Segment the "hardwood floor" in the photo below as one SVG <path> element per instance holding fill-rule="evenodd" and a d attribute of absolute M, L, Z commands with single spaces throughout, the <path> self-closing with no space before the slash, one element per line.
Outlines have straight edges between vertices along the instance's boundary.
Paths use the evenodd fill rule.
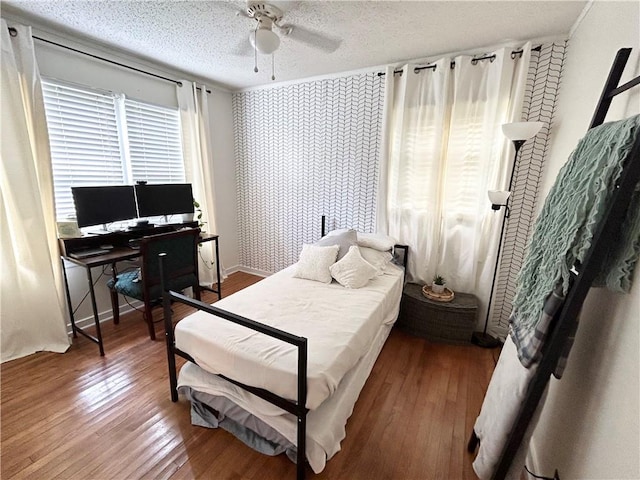
<path fill-rule="evenodd" d="M 150 341 L 139 311 L 121 317 L 120 325 L 105 323 L 103 328 L 106 356 L 101 358 L 96 345 L 79 336 L 66 354 L 39 353 L 1 365 L 1 479 L 24 478 L 125 479 L 141 478 L 272 479 L 295 478 L 295 467 L 284 455 L 269 457 L 253 451 L 225 431 L 192 426 L 190 422 L 190 406 L 183 398 L 177 403 L 170 402 L 164 341 Z M 347 424 L 347 435 L 340 452 L 331 459 L 322 473 L 315 476 L 308 467 L 308 478 L 328 479 L 474 479 L 470 454 L 466 453 L 466 442 L 480 407 L 498 352 L 477 347 L 436 344 L 409 336 L 394 328 L 379 358 Z M 228 295 L 260 279 L 247 274 L 235 273 L 224 282 L 223 294 Z M 177 316 L 184 316 L 190 311 L 182 305 L 173 307 Z M 207 292 L 204 301 L 213 302 L 216 296 Z"/>

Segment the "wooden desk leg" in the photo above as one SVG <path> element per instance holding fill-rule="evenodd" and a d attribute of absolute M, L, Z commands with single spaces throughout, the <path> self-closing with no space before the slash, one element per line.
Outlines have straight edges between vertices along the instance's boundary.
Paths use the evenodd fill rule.
<path fill-rule="evenodd" d="M 89 289 L 91 300 L 92 307 L 96 329 L 96 337 L 98 341 L 100 355 L 103 356 L 105 355 L 104 351 L 100 325 L 98 312 L 93 283 L 91 271 L 91 267 L 86 267 L 87 273 Z"/>
<path fill-rule="evenodd" d="M 77 338 L 77 332 L 76 328 L 74 315 L 73 308 L 70 295 L 68 282 L 64 260 L 61 258 L 63 276 L 64 280 L 66 297 L 69 313 L 72 331 L 73 338 Z"/>

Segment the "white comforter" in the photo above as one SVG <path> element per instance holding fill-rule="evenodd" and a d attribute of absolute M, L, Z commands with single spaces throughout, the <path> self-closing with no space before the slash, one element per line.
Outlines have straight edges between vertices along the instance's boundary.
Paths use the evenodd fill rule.
<path fill-rule="evenodd" d="M 390 265 L 386 273 L 371 280 L 364 288 L 348 289 L 336 283 L 329 284 L 294 278 L 294 265 L 214 304 L 220 308 L 308 339 L 308 391 L 306 407 L 313 410 L 334 392 L 343 377 L 367 351 L 389 311 L 397 308 L 403 284 L 403 271 Z M 196 312 L 178 323 L 175 330 L 176 347 L 192 356 L 200 367 L 212 373 L 220 373 L 244 384 L 266 389 L 288 399 L 297 399 L 297 348 L 288 344 L 202 312 Z"/>

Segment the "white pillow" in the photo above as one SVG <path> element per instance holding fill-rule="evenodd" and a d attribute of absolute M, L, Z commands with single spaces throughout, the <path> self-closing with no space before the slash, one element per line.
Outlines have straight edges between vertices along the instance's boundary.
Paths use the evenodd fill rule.
<path fill-rule="evenodd" d="M 361 255 L 357 246 L 352 246 L 344 257 L 330 267 L 331 275 L 342 285 L 348 288 L 360 288 L 366 285 L 370 279 L 377 275 L 377 269 L 366 261 Z"/>
<path fill-rule="evenodd" d="M 338 245 L 339 249 L 338 253 L 337 260 L 341 260 L 347 253 L 350 247 L 357 244 L 357 235 L 355 230 L 348 229 L 332 235 L 326 235 L 313 245 L 320 246 Z"/>
<path fill-rule="evenodd" d="M 329 267 L 335 263 L 339 248 L 339 245 L 325 246 L 319 246 L 304 244 L 299 259 L 294 277 L 318 281 L 325 283 L 331 283 L 332 278 Z"/>
<path fill-rule="evenodd" d="M 342 229 L 337 229 L 329 231 L 325 236 L 327 236 L 326 237 L 339 235 L 350 231 L 354 229 L 346 228 L 340 228 Z"/>
<path fill-rule="evenodd" d="M 381 251 L 388 251 L 392 249 L 397 242 L 394 238 L 383 234 L 371 233 L 358 233 L 357 236 L 359 246 L 372 248 Z"/>
<path fill-rule="evenodd" d="M 394 256 L 388 251 L 382 251 L 367 247 L 359 247 L 360 254 L 368 263 L 375 267 L 377 271 L 377 275 L 382 275 L 388 263 L 390 263 Z"/>

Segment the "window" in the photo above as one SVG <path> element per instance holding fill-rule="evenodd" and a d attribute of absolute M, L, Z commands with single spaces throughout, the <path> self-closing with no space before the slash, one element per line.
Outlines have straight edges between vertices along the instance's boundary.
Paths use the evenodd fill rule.
<path fill-rule="evenodd" d="M 185 179 L 181 140 L 179 116 L 178 111 L 127 99 L 123 102 L 125 106 L 128 137 L 130 168 L 133 181 L 145 180 L 151 183 L 183 183 Z"/>
<path fill-rule="evenodd" d="M 132 184 L 142 180 L 152 183 L 181 183 L 185 181 L 182 153 L 179 113 L 177 109 L 153 105 L 130 99 L 120 95 L 43 79 L 42 83 L 51 149 L 56 209 L 57 218 L 63 219 L 76 214 L 70 188 L 76 186 Z"/>

